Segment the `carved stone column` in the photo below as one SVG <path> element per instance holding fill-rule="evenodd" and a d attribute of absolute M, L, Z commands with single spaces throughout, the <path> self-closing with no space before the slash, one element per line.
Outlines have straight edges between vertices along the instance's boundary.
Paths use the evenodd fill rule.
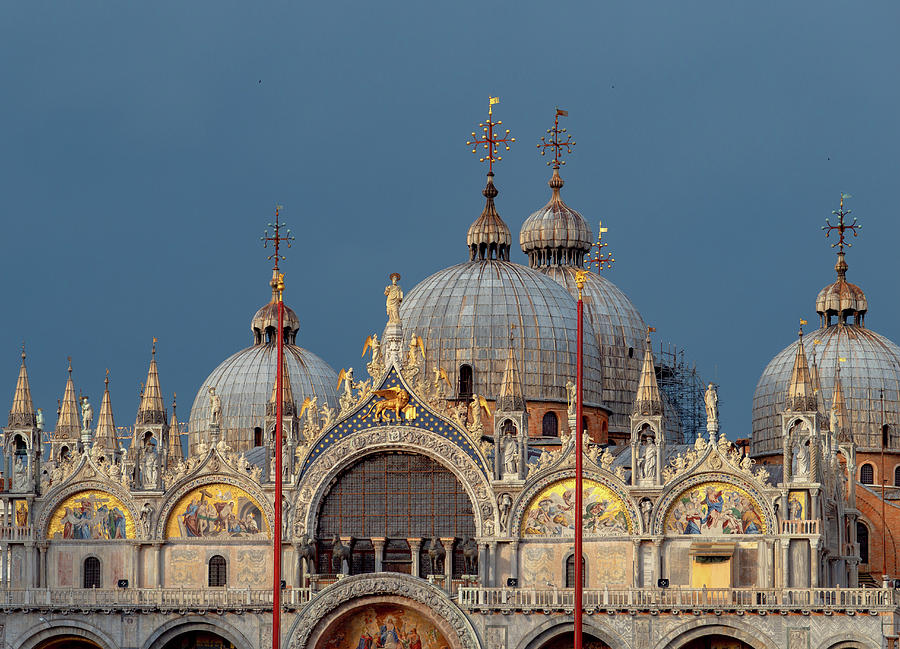
<path fill-rule="evenodd" d="M 637 588 L 641 587 L 640 564 L 640 539 L 632 539 L 633 547 L 632 587 Z"/>
<path fill-rule="evenodd" d="M 5 543 L 0 544 L 0 553 L 2 553 L 2 557 L 0 557 L 0 563 L 2 563 L 2 574 L 0 574 L 0 581 L 6 588 L 10 587 L 9 579 L 8 552 L 8 544 L 4 542 Z"/>
<path fill-rule="evenodd" d="M 153 574 L 152 583 L 154 583 L 156 588 L 162 588 L 164 581 L 164 567 L 163 554 L 161 550 L 163 544 L 158 542 L 152 544 L 153 553 L 152 554 L 152 558 Z"/>
<path fill-rule="evenodd" d="M 384 549 L 386 542 L 386 537 L 373 537 L 371 540 L 374 550 L 374 554 L 375 572 L 383 572 L 383 559 Z"/>
<path fill-rule="evenodd" d="M 848 567 L 848 586 L 851 588 L 858 588 L 858 561 L 855 559 L 847 559 Z"/>
<path fill-rule="evenodd" d="M 793 456 L 793 449 L 788 438 L 790 437 L 785 434 L 785 438 L 783 444 L 783 477 L 782 479 L 783 483 L 787 484 L 791 482 L 792 477 L 791 473 Z"/>
<path fill-rule="evenodd" d="M 488 579 L 492 586 L 502 585 L 498 583 L 498 560 L 497 541 L 491 541 L 489 545 L 490 558 Z"/>
<path fill-rule="evenodd" d="M 49 542 L 45 541 L 41 541 L 37 543 L 38 555 L 38 568 L 37 583 L 34 585 L 39 588 L 48 586 L 47 577 L 47 551 L 49 547 Z"/>
<path fill-rule="evenodd" d="M 518 554 L 518 548 L 519 542 L 514 540 L 510 545 L 510 577 L 518 579 L 519 575 Z"/>
<path fill-rule="evenodd" d="M 780 579 L 778 580 L 777 587 L 786 588 L 790 585 L 789 573 L 790 569 L 789 562 L 789 540 L 785 538 L 779 540 L 781 552 L 780 571 Z"/>
<path fill-rule="evenodd" d="M 140 578 L 141 546 L 139 542 L 132 542 L 132 564 L 131 579 L 130 581 L 133 588 L 141 588 Z"/>
<path fill-rule="evenodd" d="M 810 540 L 810 587 L 815 588 L 819 587 L 820 566 L 820 544 L 818 540 Z"/>
<path fill-rule="evenodd" d="M 26 570 L 25 582 L 28 588 L 35 587 L 35 546 L 34 542 L 25 542 Z"/>
<path fill-rule="evenodd" d="M 422 541 L 420 538 L 408 538 L 407 541 L 410 547 L 412 560 L 411 575 L 416 577 L 420 577 L 419 565 L 420 567 L 420 552 Z"/>
<path fill-rule="evenodd" d="M 448 593 L 451 592 L 451 586 L 453 571 L 454 550 L 453 547 L 455 539 L 453 538 L 441 538 L 440 540 L 445 551 L 444 568 L 446 583 L 446 589 Z"/>
<path fill-rule="evenodd" d="M 651 584 L 646 584 L 644 586 L 655 587 L 662 575 L 661 570 L 661 545 L 663 541 L 662 537 L 657 539 L 653 539 L 652 544 L 652 571 L 653 575 Z"/>
<path fill-rule="evenodd" d="M 487 571 L 488 557 L 488 543 L 479 543 L 478 571 L 479 575 L 479 581 L 483 587 L 488 587 L 488 575 Z"/>

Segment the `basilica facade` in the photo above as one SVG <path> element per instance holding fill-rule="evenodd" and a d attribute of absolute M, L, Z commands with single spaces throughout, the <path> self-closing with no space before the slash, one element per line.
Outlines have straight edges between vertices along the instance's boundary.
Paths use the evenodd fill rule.
<path fill-rule="evenodd" d="M 398 273 L 385 288 L 386 316 L 371 314 L 376 332 L 365 341 L 366 371 L 336 370 L 298 343 L 300 315 L 285 307 L 285 380 L 281 395 L 275 388 L 278 323 L 276 295 L 251 318 L 252 345 L 223 361 L 199 387 L 186 426 L 166 404 L 155 346 L 128 444 L 117 437 L 108 383 L 95 418 L 92 404 L 78 401 L 71 365 L 55 425 L 50 431 L 32 402 L 24 352 L 4 438 L 5 473 L 0 544 L 0 646 L 16 649 L 159 649 L 272 647 L 272 541 L 278 533 L 284 542 L 282 646 L 294 649 L 554 649 L 572 646 L 575 562 L 583 564 L 586 647 L 593 649 L 873 649 L 896 646 L 899 601 L 891 582 L 882 579 L 895 558 L 873 565 L 870 541 L 885 528 L 874 483 L 893 468 L 879 458 L 899 451 L 897 379 L 874 401 L 870 392 L 889 371 L 900 378 L 900 349 L 864 327 L 865 295 L 847 281 L 844 254 L 839 257 L 838 281 L 819 296 L 822 329 L 791 344 L 767 367 L 754 398 L 754 429 L 750 447 L 734 445 L 719 426 L 714 385 L 707 392 L 707 428 L 688 440 L 658 384 L 649 331 L 631 301 L 600 273 L 588 272 L 584 292 L 584 418 L 578 423 L 572 398 L 576 369 L 576 280 L 595 239 L 586 219 L 562 200 L 558 165 L 550 181 L 550 201 L 524 221 L 519 239 L 529 265 L 508 261 L 513 237 L 497 209 L 493 172 L 487 178 L 484 210 L 468 229 L 463 263 L 436 272 L 404 294 Z M 584 461 L 584 556 L 574 557 L 574 466 L 577 453 Z M 283 482 L 283 526 L 274 529 L 275 481 Z M 277 399 L 282 405 L 285 448 L 274 448 Z M 282 453 L 283 474 L 275 475 L 275 452 Z M 836 358 L 852 357 L 843 372 Z"/>

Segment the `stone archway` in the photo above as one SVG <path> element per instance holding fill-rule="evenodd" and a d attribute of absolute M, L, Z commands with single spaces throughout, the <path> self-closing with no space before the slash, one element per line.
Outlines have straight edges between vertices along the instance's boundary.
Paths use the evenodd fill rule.
<path fill-rule="evenodd" d="M 116 649 L 117 645 L 111 638 L 92 625 L 76 620 L 68 620 L 64 622 L 55 620 L 44 624 L 49 625 L 40 629 L 18 641 L 9 643 L 10 649 Z"/>
<path fill-rule="evenodd" d="M 85 638 L 66 634 L 67 635 L 59 635 L 42 641 L 35 646 L 35 649 L 102 649 L 102 647 L 96 643 Z"/>
<path fill-rule="evenodd" d="M 168 622 L 155 630 L 143 644 L 142 649 L 194 649 L 198 646 L 219 649 L 232 649 L 250 649 L 256 645 L 250 642 L 238 629 L 220 619 L 196 616 L 185 616 Z"/>
<path fill-rule="evenodd" d="M 574 642 L 574 623 L 573 616 L 568 615 L 561 619 L 548 620 L 534 629 L 517 644 L 518 649 L 571 649 Z M 631 645 L 626 642 L 618 633 L 604 624 L 598 624 L 596 619 L 586 617 L 583 622 L 583 643 L 584 649 L 630 649 Z"/>
<path fill-rule="evenodd" d="M 657 649 L 779 649 L 777 645 L 761 631 L 742 623 L 726 624 L 713 623 L 700 619 L 684 625 L 663 637 L 656 646 Z"/>

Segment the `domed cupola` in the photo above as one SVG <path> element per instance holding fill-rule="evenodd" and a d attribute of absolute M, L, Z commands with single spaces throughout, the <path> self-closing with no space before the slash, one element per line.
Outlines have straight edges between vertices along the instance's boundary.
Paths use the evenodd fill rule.
<path fill-rule="evenodd" d="M 835 379 L 840 364 L 840 377 L 844 390 L 843 401 L 849 416 L 847 429 L 840 432 L 851 435 L 862 453 L 879 451 L 883 442 L 888 452 L 900 452 L 900 347 L 892 341 L 864 326 L 863 320 L 867 310 L 866 296 L 860 288 L 846 281 L 845 236 L 860 226 L 845 224 L 844 217 L 850 212 L 843 209 L 843 195 L 840 210 L 834 213 L 840 217 L 839 225 L 826 227 L 826 232 L 839 231 L 837 270 L 838 280 L 821 290 L 816 300 L 816 308 L 821 320 L 820 328 L 803 336 L 803 345 L 795 343 L 785 348 L 768 363 L 757 384 L 753 399 L 751 449 L 754 456 L 776 455 L 782 451 L 780 413 L 790 406 L 795 395 L 790 394 L 789 388 L 798 353 L 806 355 L 810 369 L 817 368 L 819 391 L 819 410 L 830 408 L 835 396 Z"/>
<path fill-rule="evenodd" d="M 552 191 L 551 199 L 544 207 L 530 215 L 525 221 L 520 231 L 520 244 L 522 251 L 529 257 L 529 265 L 533 268 L 555 265 L 582 266 L 585 256 L 591 249 L 593 240 L 591 229 L 582 215 L 565 204 L 559 195 L 564 182 L 560 176 L 558 168 L 554 168 L 552 177 L 548 183 Z"/>
<path fill-rule="evenodd" d="M 494 200 L 499 193 L 493 183 L 494 175 L 492 171 L 487 174 L 487 184 L 482 193 L 486 198 L 486 204 L 481 214 L 470 226 L 467 233 L 467 243 L 470 253 L 470 260 L 476 260 L 495 259 L 508 261 L 511 245 L 511 232 L 496 210 Z"/>
<path fill-rule="evenodd" d="M 251 321 L 251 330 L 253 334 L 253 344 L 258 345 L 276 343 L 278 320 L 277 293 L 277 272 L 273 272 L 273 277 L 270 283 L 272 294 L 270 301 L 256 312 Z M 299 320 L 295 312 L 288 306 L 284 304 L 283 320 L 285 344 L 294 345 L 299 328 Z"/>
<path fill-rule="evenodd" d="M 823 288 L 819 293 L 816 300 L 816 310 L 820 318 L 820 325 L 824 327 L 830 326 L 832 318 L 837 318 L 838 323 L 845 324 L 852 318 L 856 325 L 864 326 L 864 318 L 867 311 L 867 301 L 864 291 L 858 286 L 846 281 L 846 272 L 848 268 L 845 258 L 845 254 L 842 250 L 838 255 L 838 260 L 835 267 L 838 277 L 837 281 Z"/>

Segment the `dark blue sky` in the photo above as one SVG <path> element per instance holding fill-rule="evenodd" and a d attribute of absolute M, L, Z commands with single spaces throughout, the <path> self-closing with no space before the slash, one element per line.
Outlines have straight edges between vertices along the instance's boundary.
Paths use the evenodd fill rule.
<path fill-rule="evenodd" d="M 390 3 L 380 2 L 3 3 L 0 9 L 0 201 L 3 316 L 0 320 L 0 403 L 11 403 L 22 340 L 27 340 L 33 399 L 50 415 L 63 391 L 67 355 L 73 356 L 75 384 L 98 405 L 107 366 L 118 425 L 132 424 L 153 336 L 159 337 L 160 380 L 168 403 L 176 390 L 183 421 L 201 381 L 223 358 L 248 344 L 250 315 L 268 299 L 269 264 L 258 240 L 278 201 L 299 239 L 286 261 L 287 299 L 301 317 L 300 342 L 336 367 L 358 364 L 363 339 L 385 323 L 382 291 L 389 273 L 397 270 L 407 291 L 431 272 L 466 259 L 465 231 L 482 209 L 483 168 L 464 144 L 467 136 L 486 115 L 488 94 L 502 97 L 496 114 L 519 140 L 497 168 L 498 209 L 516 235 L 524 218 L 547 201 L 549 173 L 535 146 L 559 105 L 571 111 L 566 124 L 579 144 L 563 172 L 565 200 L 595 224 L 602 217 L 617 264 L 607 275 L 631 297 L 659 338 L 685 347 L 706 378 L 719 382 L 723 425 L 732 438 L 748 434 L 753 387 L 768 360 L 795 338 L 798 317 L 815 323 L 814 296 L 833 276 L 834 256 L 819 229 L 844 190 L 865 227 L 848 256 L 850 280 L 863 286 L 871 303 L 867 326 L 900 341 L 897 271 L 900 131 L 900 4 L 893 2 L 519 2 Z"/>

